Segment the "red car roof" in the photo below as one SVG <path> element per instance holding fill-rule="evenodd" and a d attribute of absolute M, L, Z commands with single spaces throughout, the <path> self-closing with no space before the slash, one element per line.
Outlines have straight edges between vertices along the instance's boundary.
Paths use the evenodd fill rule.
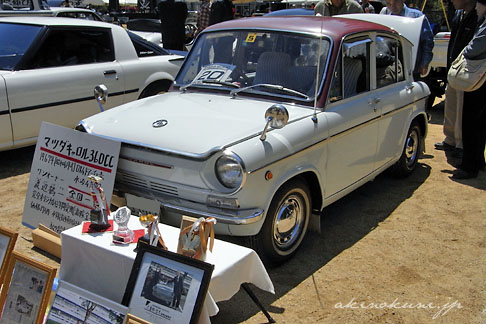
<path fill-rule="evenodd" d="M 322 25 L 322 33 L 334 38 L 339 39 L 348 34 L 362 31 L 379 30 L 394 32 L 391 28 L 375 23 L 353 19 L 312 16 L 276 16 L 272 17 L 259 17 L 235 19 L 210 26 L 204 30 L 209 31 L 224 29 L 269 29 L 285 31 L 298 32 L 316 34 L 320 34 Z"/>

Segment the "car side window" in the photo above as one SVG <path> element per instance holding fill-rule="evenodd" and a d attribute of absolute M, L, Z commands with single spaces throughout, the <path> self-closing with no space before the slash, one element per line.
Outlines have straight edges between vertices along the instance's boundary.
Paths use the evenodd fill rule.
<path fill-rule="evenodd" d="M 349 98 L 362 92 L 370 90 L 370 50 L 372 42 L 370 38 L 365 37 L 344 42 L 341 54 L 337 62 L 334 73 L 329 96 L 331 102 L 345 98 Z"/>
<path fill-rule="evenodd" d="M 102 29 L 98 30 L 77 30 L 71 29 L 67 30 L 59 29 L 54 29 L 49 31 L 47 36 L 37 52 L 26 66 L 26 69 L 31 69 L 63 66 L 88 64 L 113 61 L 115 58 L 110 31 Z"/>
<path fill-rule="evenodd" d="M 377 88 L 384 87 L 404 80 L 405 78 L 403 71 L 403 51 L 400 42 L 390 37 L 384 36 L 376 36 L 376 68 Z"/>

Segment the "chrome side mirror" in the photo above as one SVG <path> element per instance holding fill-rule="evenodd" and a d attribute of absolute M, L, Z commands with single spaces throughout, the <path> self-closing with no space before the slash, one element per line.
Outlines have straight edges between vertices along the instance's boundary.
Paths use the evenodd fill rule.
<path fill-rule="evenodd" d="M 261 136 L 259 140 L 263 141 L 266 139 L 266 135 L 269 126 L 273 128 L 278 129 L 282 128 L 288 124 L 289 114 L 286 108 L 281 104 L 275 104 L 268 108 L 265 114 L 266 124 Z"/>
<path fill-rule="evenodd" d="M 102 105 L 105 104 L 108 96 L 108 90 L 106 86 L 102 84 L 98 85 L 94 88 L 94 96 L 96 99 L 102 112 L 104 111 L 104 109 Z"/>

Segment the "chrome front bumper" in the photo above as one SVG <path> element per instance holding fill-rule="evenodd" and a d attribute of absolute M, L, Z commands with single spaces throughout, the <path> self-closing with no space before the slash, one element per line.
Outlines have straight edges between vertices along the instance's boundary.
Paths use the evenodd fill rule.
<path fill-rule="evenodd" d="M 256 208 L 233 210 L 212 207 L 195 202 L 189 201 L 175 197 L 166 196 L 162 197 L 159 195 L 155 196 L 148 191 L 138 192 L 134 193 L 134 192 L 127 191 L 129 194 L 157 201 L 161 207 L 161 213 L 171 213 L 196 217 L 212 217 L 216 219 L 218 223 L 232 225 L 247 225 L 255 223 L 263 219 L 264 213 L 263 209 Z M 118 207 L 126 205 L 126 201 L 124 197 L 124 191 L 122 189 L 121 191 L 113 192 L 112 203 Z"/>

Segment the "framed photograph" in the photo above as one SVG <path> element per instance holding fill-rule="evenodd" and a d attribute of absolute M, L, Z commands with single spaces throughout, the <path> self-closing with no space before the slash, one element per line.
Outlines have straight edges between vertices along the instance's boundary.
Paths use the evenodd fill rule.
<path fill-rule="evenodd" d="M 126 317 L 126 319 L 125 324 L 151 324 L 151 323 L 140 318 L 136 316 L 129 313 L 128 313 Z"/>
<path fill-rule="evenodd" d="M 165 250 L 160 249 L 141 242 L 138 246 L 138 252 L 131 272 L 122 303 L 129 308 L 129 313 L 146 321 L 154 323 L 197 323 L 205 298 L 214 266 L 205 262 Z"/>
<path fill-rule="evenodd" d="M 123 324 L 127 311 L 127 307 L 73 285 L 64 281 L 60 281 L 45 324 L 83 323 L 90 324 L 96 324 L 100 323 L 107 324 Z"/>
<path fill-rule="evenodd" d="M 18 235 L 18 233 L 10 230 L 6 228 L 0 226 L 0 287 L 3 282 L 5 277 L 9 258 L 14 248 Z"/>
<path fill-rule="evenodd" d="M 49 299 L 53 282 L 57 269 L 13 251 L 9 262 L 3 287 L 0 296 L 0 302 L 1 316 L 0 323 L 5 324 L 12 324 L 17 323 L 27 324 L 41 323 L 44 317 L 45 312 Z"/>

